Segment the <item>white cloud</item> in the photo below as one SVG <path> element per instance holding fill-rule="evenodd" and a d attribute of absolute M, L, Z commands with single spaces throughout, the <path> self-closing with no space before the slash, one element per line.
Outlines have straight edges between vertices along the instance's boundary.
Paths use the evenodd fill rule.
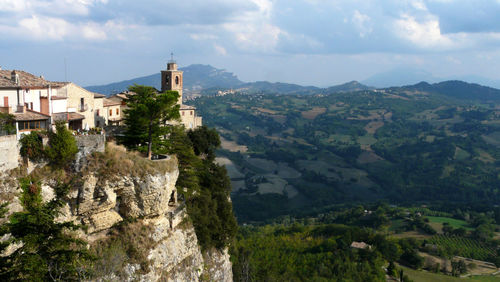
<path fill-rule="evenodd" d="M 418 47 L 425 48 L 436 48 L 434 47 L 445 49 L 453 47 L 454 43 L 450 38 L 441 34 L 441 32 L 438 19 L 432 18 L 421 21 L 417 21 L 415 17 L 404 13 L 400 18 L 395 21 L 395 31 L 397 35 L 404 39 L 409 41 Z"/>
<path fill-rule="evenodd" d="M 19 27 L 22 32 L 26 34 L 26 33 L 37 39 L 49 39 L 62 40 L 65 36 L 69 34 L 70 24 L 64 20 L 56 18 L 46 17 L 32 16 L 31 18 L 27 18 L 23 19 L 19 22 Z"/>
<path fill-rule="evenodd" d="M 273 52 L 279 40 L 279 35 L 286 33 L 277 26 L 271 23 L 271 17 L 273 10 L 273 3 L 269 0 L 251 0 L 258 8 L 256 11 L 250 10 L 234 18 L 230 22 L 223 24 L 224 29 L 232 34 L 238 48 L 246 51 L 257 52 L 263 51 L 268 52 Z"/>
<path fill-rule="evenodd" d="M 0 11 L 9 12 L 18 12 L 26 10 L 29 6 L 29 1 L 21 0 L 0 0 Z"/>
<path fill-rule="evenodd" d="M 107 39 L 107 37 L 106 33 L 102 28 L 102 27 L 94 23 L 89 23 L 85 25 L 81 28 L 81 30 L 83 35 L 86 39 L 97 40 L 103 40 Z"/>
<path fill-rule="evenodd" d="M 360 13 L 358 10 L 355 10 L 353 15 L 351 21 L 359 32 L 359 36 L 364 38 L 367 34 L 372 32 L 373 30 L 370 24 L 371 19 L 368 15 Z"/>
<path fill-rule="evenodd" d="M 227 55 L 227 52 L 225 48 L 217 44 L 214 44 L 214 48 L 217 54 L 224 56 Z"/>

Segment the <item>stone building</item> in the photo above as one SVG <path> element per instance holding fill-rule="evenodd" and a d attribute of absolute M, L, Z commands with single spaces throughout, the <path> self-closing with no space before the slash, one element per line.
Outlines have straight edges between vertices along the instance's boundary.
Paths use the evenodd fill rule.
<path fill-rule="evenodd" d="M 162 70 L 161 73 L 162 82 L 161 87 L 162 92 L 169 90 L 177 91 L 179 94 L 179 98 L 178 103 L 180 106 L 181 125 L 182 124 L 188 129 L 193 129 L 197 127 L 202 126 L 202 117 L 197 115 L 195 107 L 183 104 L 183 71 L 178 70 L 177 64 L 172 58 L 167 64 L 167 70 Z"/>
<path fill-rule="evenodd" d="M 131 92 L 127 91 L 121 93 L 113 95 L 109 97 L 104 99 L 104 114 L 106 125 L 124 125 L 124 111 L 127 107 L 126 102 L 127 104 L 127 95 L 132 94 Z"/>
<path fill-rule="evenodd" d="M 82 129 L 89 129 L 99 125 L 103 109 L 103 101 L 104 95 L 91 92 L 84 89 L 70 82 L 57 82 L 45 80 L 42 76 L 36 76 L 27 72 L 18 70 L 0 70 L 0 111 L 6 113 L 12 114 L 16 121 L 17 136 L 19 140 L 21 134 L 35 130 L 46 129 L 50 128 L 56 121 L 61 120 L 65 121 L 71 129 L 75 130 Z"/>

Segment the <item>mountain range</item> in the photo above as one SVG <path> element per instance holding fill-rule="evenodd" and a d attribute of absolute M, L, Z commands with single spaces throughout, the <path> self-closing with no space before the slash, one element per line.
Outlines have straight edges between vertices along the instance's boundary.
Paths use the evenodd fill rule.
<path fill-rule="evenodd" d="M 208 65 L 195 64 L 186 67 L 180 68 L 184 73 L 184 90 L 186 94 L 197 93 L 203 91 L 208 93 L 223 89 L 234 89 L 240 91 L 251 93 L 256 93 L 260 92 L 267 93 L 294 94 L 313 94 L 324 91 L 331 93 L 373 89 L 373 88 L 354 81 L 339 85 L 326 88 L 321 88 L 313 86 L 303 86 L 295 84 L 276 82 L 261 81 L 253 82 L 243 82 L 235 75 L 222 69 L 218 69 Z M 125 90 L 131 85 L 135 84 L 150 85 L 160 90 L 161 79 L 159 73 L 104 85 L 90 86 L 84 87 L 90 91 L 106 94 L 108 95 L 121 92 Z"/>
<path fill-rule="evenodd" d="M 194 64 L 186 67 L 180 68 L 184 73 L 184 91 L 187 96 L 194 94 L 213 94 L 220 90 L 233 89 L 239 92 L 248 93 L 267 93 L 290 94 L 326 94 L 367 90 L 372 90 L 376 88 L 354 81 L 338 85 L 325 88 L 321 88 L 313 86 L 303 86 L 295 84 L 276 82 L 261 81 L 251 82 L 244 82 L 238 79 L 236 75 L 223 69 L 218 69 L 209 65 Z M 422 82 L 405 86 L 393 87 L 388 89 L 398 89 L 412 91 L 418 91 L 439 94 L 459 99 L 483 101 L 500 101 L 500 91 L 498 89 L 458 80 L 448 80 L 450 81 L 437 82 L 432 84 L 427 82 Z M 121 92 L 125 90 L 131 85 L 136 84 L 149 85 L 159 89 L 161 82 L 159 73 L 104 85 L 92 86 L 85 87 L 88 90 L 109 95 Z M 430 82 L 437 80 L 428 73 L 421 73 L 415 69 L 414 77 L 424 77 L 428 78 Z M 401 72 L 396 80 L 405 81 L 405 77 L 409 80 L 412 73 L 406 73 Z M 368 83 L 383 80 L 380 78 L 372 78 Z M 384 74 L 379 75 L 383 78 Z"/>

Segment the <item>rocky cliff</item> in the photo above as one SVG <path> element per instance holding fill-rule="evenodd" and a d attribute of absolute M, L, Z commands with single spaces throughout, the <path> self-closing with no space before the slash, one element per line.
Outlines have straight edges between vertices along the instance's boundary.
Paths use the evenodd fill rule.
<path fill-rule="evenodd" d="M 102 258 L 96 265 L 94 270 L 103 280 L 110 281 L 232 281 L 231 265 L 227 250 L 223 251 L 213 250 L 202 252 L 199 247 L 195 231 L 182 201 L 178 200 L 175 184 L 179 173 L 176 158 L 172 156 L 162 160 L 151 161 L 126 151 L 115 145 L 109 144 L 105 153 L 95 153 L 89 156 L 75 179 L 59 220 L 64 221 L 69 220 L 85 224 L 87 231 L 81 234 L 98 252 Z M 57 183 L 52 175 L 33 171 L 43 176 L 42 185 L 43 198 L 47 201 L 54 197 L 53 188 Z"/>

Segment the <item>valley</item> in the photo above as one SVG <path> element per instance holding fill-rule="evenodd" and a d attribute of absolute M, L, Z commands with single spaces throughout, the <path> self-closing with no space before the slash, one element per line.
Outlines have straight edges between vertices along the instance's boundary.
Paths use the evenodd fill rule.
<path fill-rule="evenodd" d="M 230 174 L 233 185 L 232 197 L 239 222 L 258 221 L 289 214 L 300 215 L 314 214 L 340 203 L 354 204 L 381 200 L 404 205 L 409 204 L 457 205 L 461 204 L 493 206 L 500 197 L 498 193 L 500 149 L 496 137 L 500 132 L 500 108 L 494 103 L 487 104 L 483 101 L 463 100 L 448 96 L 409 88 L 312 95 L 235 94 L 215 97 L 201 97 L 194 102 L 208 125 L 216 127 L 223 138 L 222 147 L 219 153 L 226 165 L 230 163 Z"/>

